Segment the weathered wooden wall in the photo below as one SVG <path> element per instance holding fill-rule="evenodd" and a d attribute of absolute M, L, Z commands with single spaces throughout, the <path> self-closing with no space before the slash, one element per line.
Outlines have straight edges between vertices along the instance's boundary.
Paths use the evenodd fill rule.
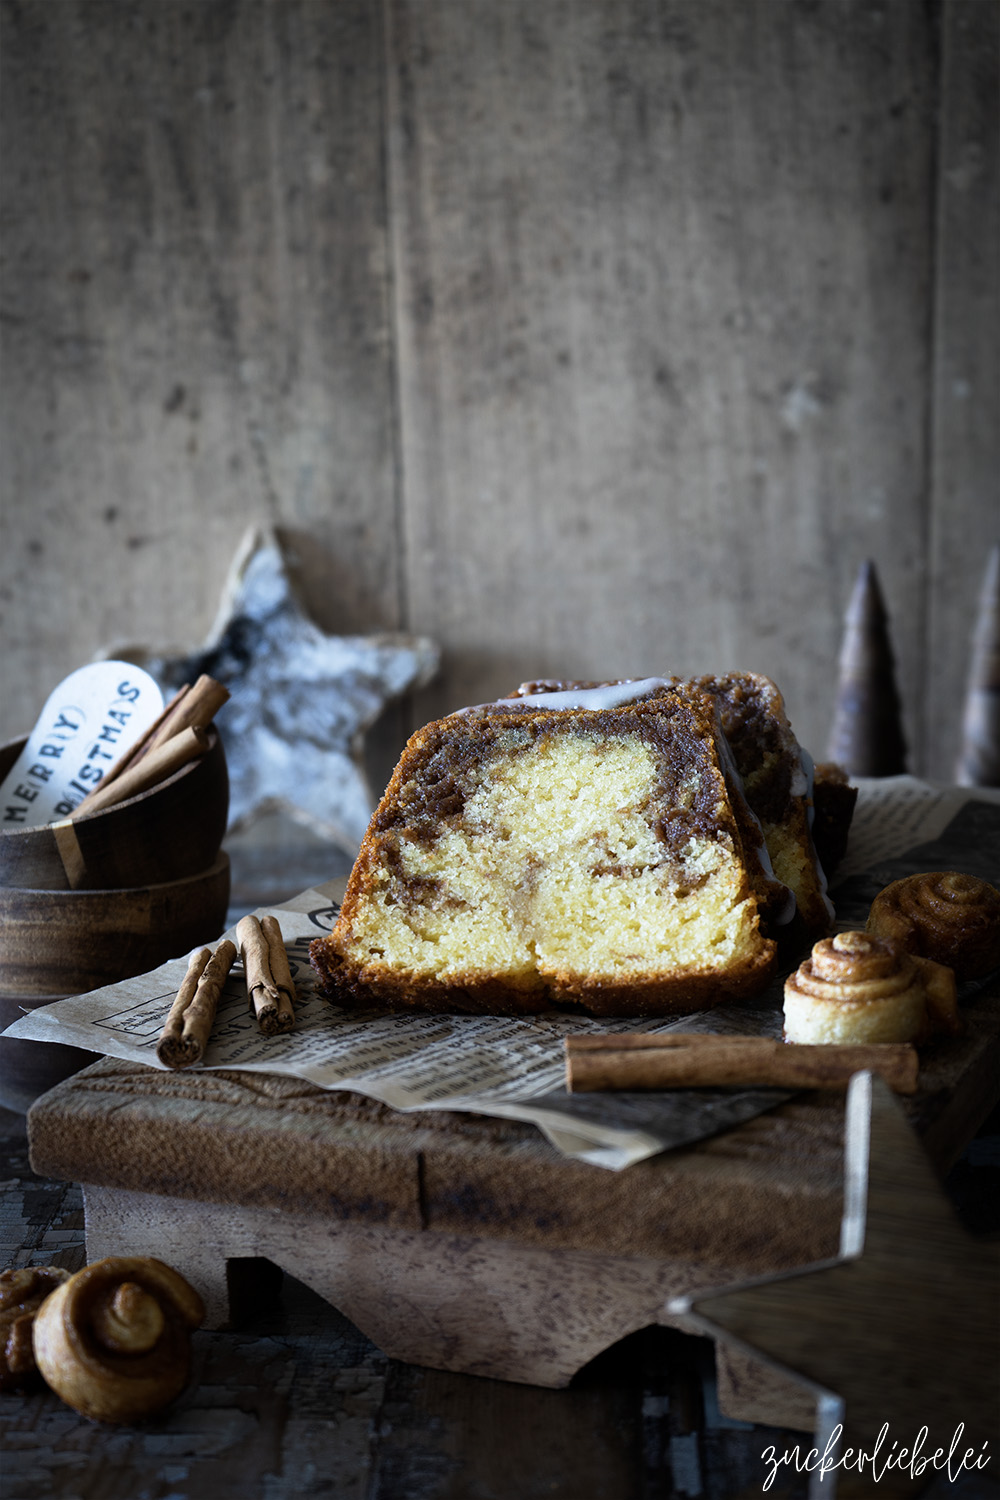
<path fill-rule="evenodd" d="M 272 521 L 297 545 L 311 610 L 327 629 L 409 628 L 435 636 L 446 650 L 444 675 L 410 707 L 411 720 L 500 692 L 527 676 L 758 669 L 780 682 L 802 740 L 823 750 L 843 611 L 860 561 L 876 559 L 891 613 L 914 770 L 950 775 L 976 589 L 997 531 L 997 4 L 990 0 L 115 0 L 3 0 L 4 382 L 1 737 L 26 730 L 56 680 L 114 640 L 193 647 L 211 623 L 230 558 L 248 522 Z"/>

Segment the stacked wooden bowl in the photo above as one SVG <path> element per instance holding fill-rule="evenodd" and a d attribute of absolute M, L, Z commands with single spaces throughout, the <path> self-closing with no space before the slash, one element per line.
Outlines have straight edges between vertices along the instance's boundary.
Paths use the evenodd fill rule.
<path fill-rule="evenodd" d="M 72 820 L 72 859 L 66 859 L 66 830 L 51 825 L 0 830 L 0 1031 L 30 1009 L 143 973 L 219 935 L 225 924 L 230 885 L 229 859 L 221 850 L 228 814 L 228 776 L 223 746 L 216 730 L 211 727 L 207 751 L 152 788 L 111 807 Z M 0 1106 L 23 1111 L 38 1094 L 93 1060 L 93 1054 L 69 1047 L 0 1037 Z M 14 762 L 26 741 L 19 739 L 0 748 L 0 782 Z"/>

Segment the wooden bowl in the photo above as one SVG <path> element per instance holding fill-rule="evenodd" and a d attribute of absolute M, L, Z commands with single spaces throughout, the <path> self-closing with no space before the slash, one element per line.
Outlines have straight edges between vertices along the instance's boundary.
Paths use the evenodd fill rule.
<path fill-rule="evenodd" d="M 218 936 L 225 926 L 230 889 L 230 857 L 221 852 L 209 868 L 184 879 L 132 889 L 93 891 L 50 891 L 0 887 L 0 1027 L 7 1027 L 28 1010 L 146 972 Z M 61 1044 L 0 1037 L 0 1106 L 22 1112 L 42 1093 L 95 1059 L 92 1053 Z"/>
<path fill-rule="evenodd" d="M 229 783 L 224 749 L 218 731 L 211 727 L 209 750 L 160 784 L 120 804 L 73 821 L 85 869 L 84 879 L 78 884 L 90 891 L 162 885 L 209 869 L 220 849 L 228 818 Z M 71 886 L 51 826 L 0 829 L 0 887 L 17 887 L 29 891 L 67 891 Z M 0 747 L 0 781 L 14 763 L 25 742 L 23 738 Z"/>
<path fill-rule="evenodd" d="M 119 890 L 29 890 L 13 887 L 0 888 L 0 993 L 21 996 L 64 996 L 82 993 L 157 968 L 160 964 L 216 937 L 224 926 L 230 887 L 229 856 L 221 852 L 208 870 L 169 882 Z"/>

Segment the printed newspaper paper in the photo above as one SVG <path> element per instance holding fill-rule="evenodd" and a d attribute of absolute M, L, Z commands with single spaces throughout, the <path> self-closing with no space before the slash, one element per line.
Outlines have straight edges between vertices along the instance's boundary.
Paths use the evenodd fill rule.
<path fill-rule="evenodd" d="M 248 1009 L 242 971 L 237 963 L 223 992 L 211 1041 L 201 1067 L 292 1074 L 324 1088 L 355 1090 L 403 1111 L 433 1108 L 475 1112 L 534 1122 L 563 1153 L 616 1170 L 663 1150 L 710 1135 L 768 1109 L 790 1095 L 779 1090 L 681 1090 L 651 1094 L 568 1095 L 562 1041 L 569 1034 L 615 1031 L 781 1034 L 781 977 L 752 1005 L 740 1004 L 666 1021 L 593 1019 L 559 1012 L 532 1018 L 437 1016 L 345 1011 L 318 997 L 307 955 L 310 940 L 330 930 L 336 915 L 331 886 L 323 886 L 276 908 L 298 993 L 296 1031 L 273 1038 L 262 1037 Z M 1000 879 L 1000 792 L 935 788 L 907 776 L 863 783 L 843 873 L 848 879 L 833 890 L 841 924 L 863 923 L 872 882 L 877 889 L 910 869 L 905 857 L 919 845 L 929 859 L 916 868 L 962 868 L 996 882 Z M 187 965 L 181 957 L 148 974 L 34 1010 L 7 1030 L 10 1037 L 61 1042 L 157 1069 L 155 1043 Z"/>

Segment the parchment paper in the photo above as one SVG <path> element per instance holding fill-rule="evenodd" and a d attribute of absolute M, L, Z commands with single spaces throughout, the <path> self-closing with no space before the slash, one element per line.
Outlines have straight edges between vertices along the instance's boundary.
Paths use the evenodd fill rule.
<path fill-rule="evenodd" d="M 242 969 L 236 964 L 223 993 L 203 1068 L 290 1073 L 325 1088 L 355 1090 L 403 1111 L 433 1108 L 470 1111 L 534 1122 L 563 1153 L 615 1170 L 659 1152 L 714 1134 L 792 1097 L 787 1091 L 714 1089 L 574 1095 L 565 1092 L 563 1042 L 565 1035 L 614 1031 L 781 1035 L 782 973 L 753 1005 L 735 1004 L 669 1021 L 592 1019 L 560 1012 L 532 1018 L 390 1015 L 377 1011 L 345 1011 L 319 998 L 307 956 L 310 941 L 331 929 L 337 911 L 330 888 L 319 886 L 274 909 L 282 929 L 298 994 L 296 1030 L 280 1038 L 263 1038 L 248 1010 Z M 915 870 L 960 869 L 1000 884 L 1000 794 L 977 789 L 936 788 L 907 777 L 860 783 L 859 801 L 841 882 L 831 891 L 841 925 L 863 925 L 872 896 L 888 882 Z M 12 1037 L 64 1043 L 159 1069 L 154 1046 L 187 966 L 181 957 L 150 973 L 32 1011 L 3 1033 Z"/>

